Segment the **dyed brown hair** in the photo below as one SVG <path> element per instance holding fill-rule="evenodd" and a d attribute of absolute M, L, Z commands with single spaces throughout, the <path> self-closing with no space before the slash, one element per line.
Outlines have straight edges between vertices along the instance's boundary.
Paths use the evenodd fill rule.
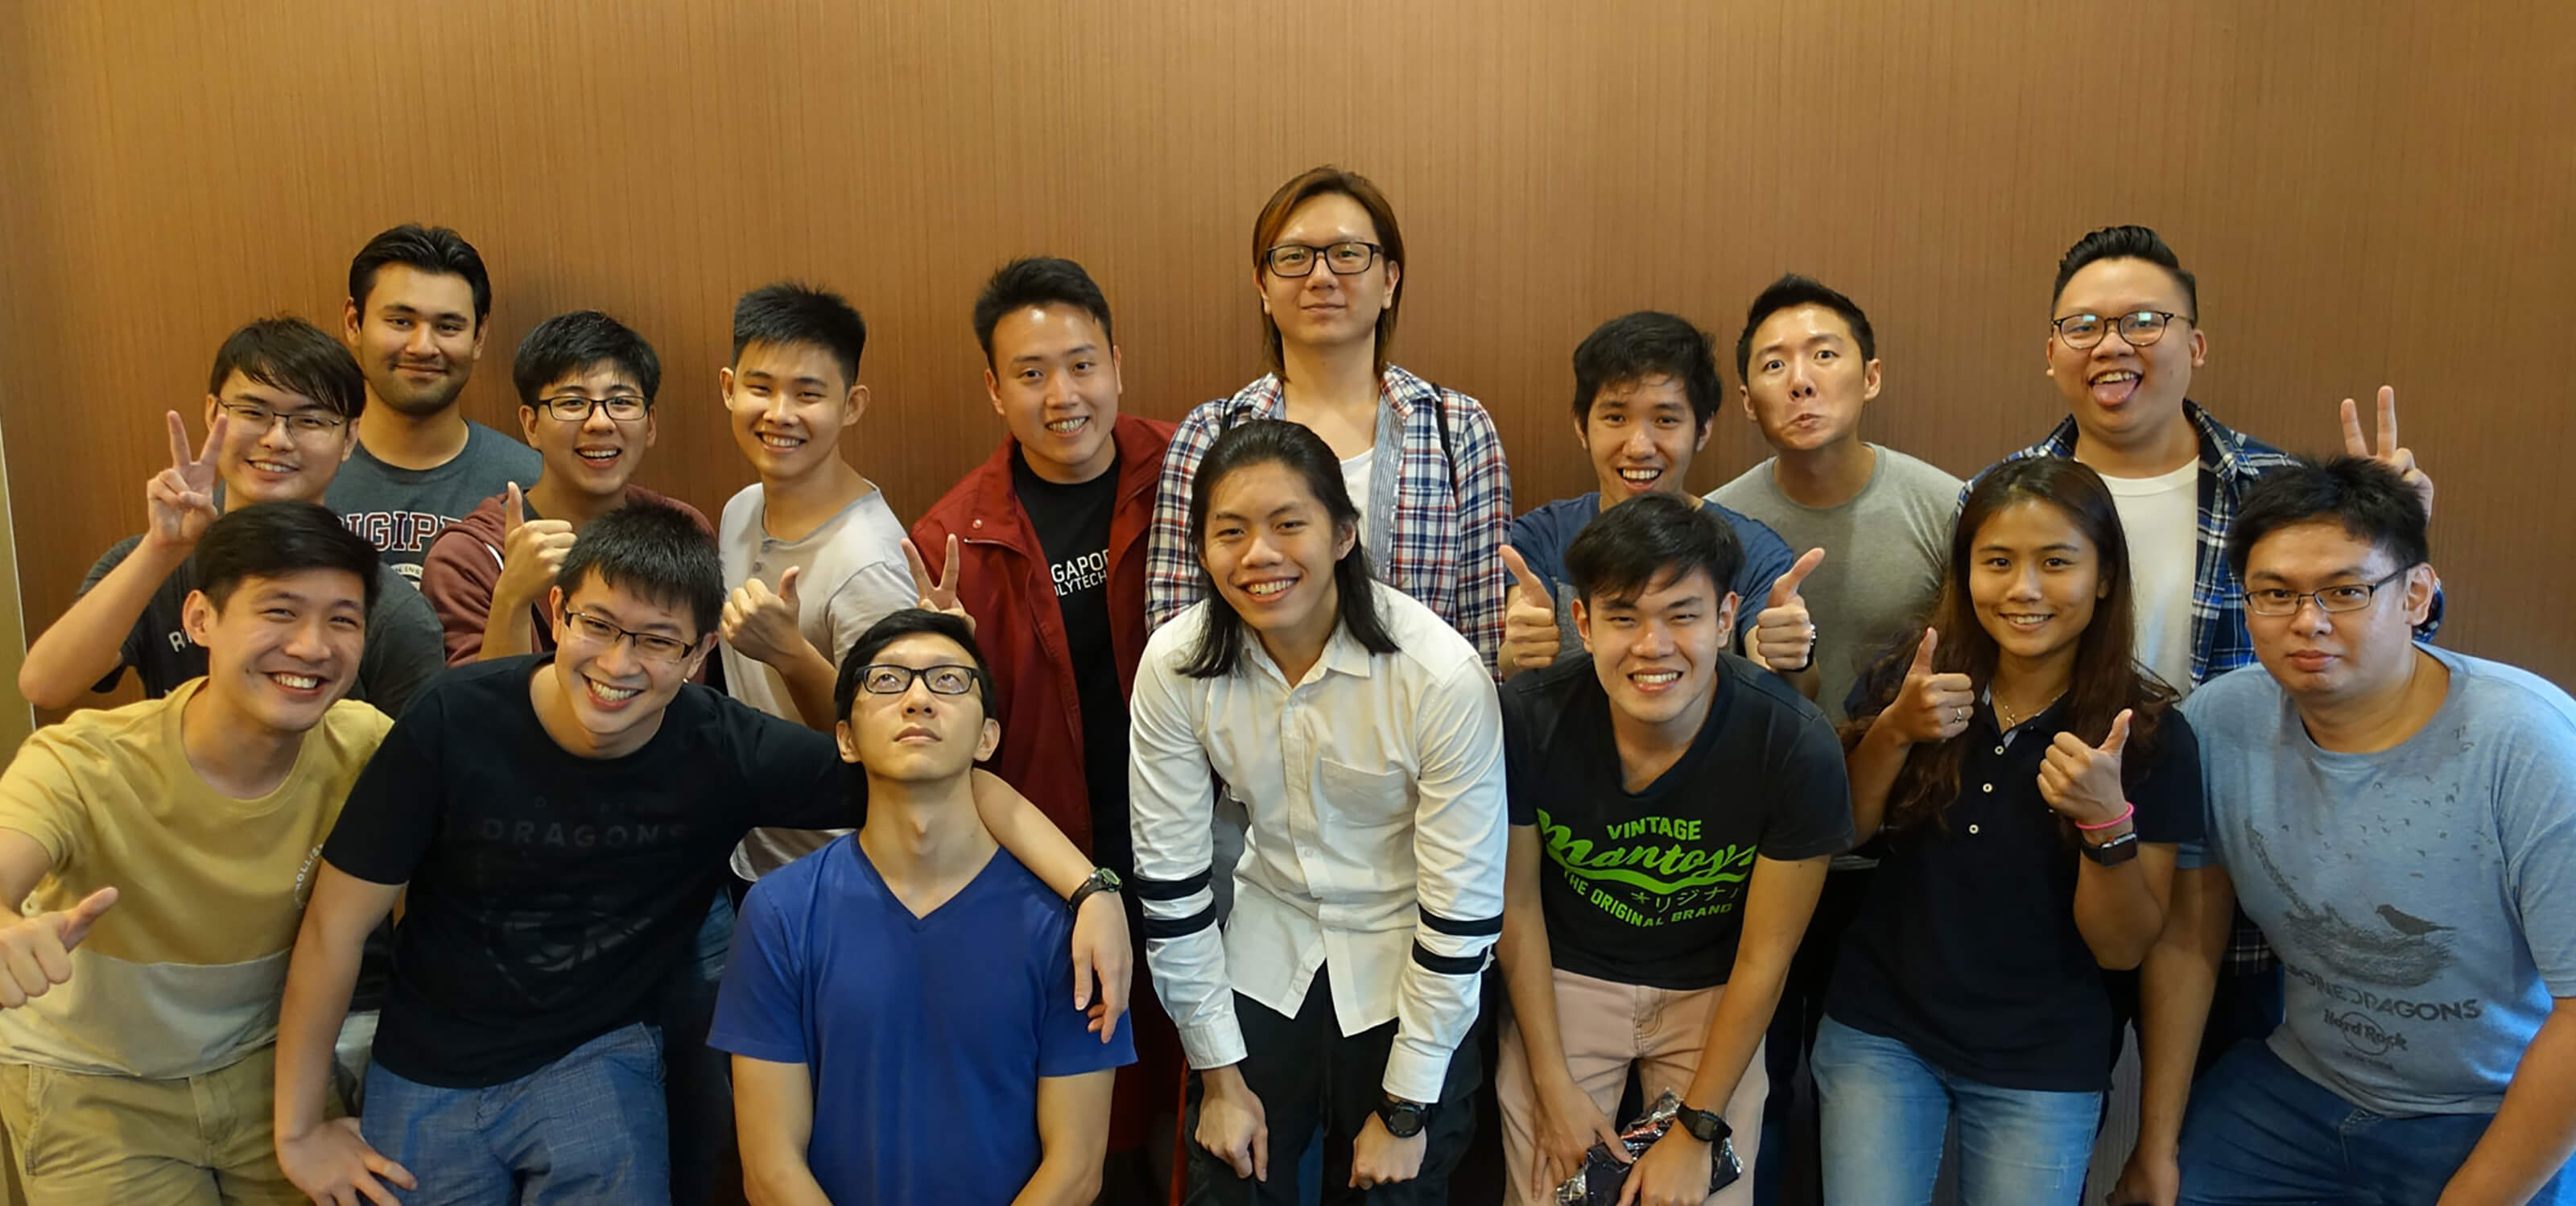
<path fill-rule="evenodd" d="M 1385 262 L 1401 268 L 1405 262 L 1402 237 L 1392 207 L 1374 184 L 1365 177 L 1328 164 L 1310 169 L 1282 185 L 1260 211 L 1252 236 L 1251 257 L 1257 283 L 1267 274 L 1266 254 L 1299 206 L 1318 196 L 1338 194 L 1350 197 L 1370 215 Z M 1399 295 L 1392 292 L 1375 325 L 1374 369 L 1382 375 L 1387 365 L 1386 352 L 1395 326 Z M 1267 359 L 1273 371 L 1285 375 L 1282 338 L 1275 322 L 1265 311 L 1262 315 Z M 1318 262 L 1316 271 L 1330 271 Z"/>

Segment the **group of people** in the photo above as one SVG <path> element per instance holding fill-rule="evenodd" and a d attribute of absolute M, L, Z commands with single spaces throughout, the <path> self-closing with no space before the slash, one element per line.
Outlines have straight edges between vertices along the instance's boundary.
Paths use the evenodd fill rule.
<path fill-rule="evenodd" d="M 289 317 L 249 323 L 216 353 L 198 441 L 175 412 L 143 533 L 113 546 L 23 663 L 23 694 L 61 708 L 135 670 L 149 698 L 42 729 L 0 777 L 0 884 L 28 907 L 0 936 L 0 1123 L 31 1203 L 688 1203 L 967 1202 L 1443 1202 L 1493 1102 L 1510 1201 L 1540 1204 L 1609 1152 L 1623 1204 L 1782 1202 L 1805 1166 L 1833 1206 L 1928 1202 L 1952 1127 L 1959 1197 L 1972 1206 L 2076 1201 L 2127 1033 L 2143 1058 L 2142 1127 L 2112 1202 L 2576 1203 L 2557 1172 L 2575 1146 L 2576 702 L 2533 674 L 2431 645 L 2444 603 L 2426 535 L 2433 494 L 2380 391 L 2375 442 L 2346 401 L 2343 456 L 2295 458 L 2227 428 L 2187 395 L 2208 348 L 2191 273 L 2151 229 L 2099 229 L 2063 256 L 2044 338 L 2066 421 L 1966 482 L 1860 434 L 1883 378 L 1869 317 L 1842 292 L 1792 274 L 1760 292 L 1735 343 L 1732 400 L 1710 335 L 1666 312 L 1611 318 L 1574 349 L 1571 419 L 1599 489 L 1515 516 L 1501 440 L 1480 403 L 1389 361 L 1407 259 L 1393 208 L 1366 178 L 1326 166 L 1289 180 L 1258 213 L 1249 252 L 1271 371 L 1174 425 L 1125 413 L 1109 302 L 1077 263 L 1022 258 L 986 281 L 971 315 L 1004 439 L 908 529 L 849 457 L 867 326 L 841 296 L 782 282 L 743 295 L 718 393 L 754 483 L 707 515 L 629 483 L 656 439 L 662 365 L 644 337 L 598 310 L 538 322 L 513 357 L 520 440 L 456 413 L 489 328 L 489 275 L 454 231 L 402 225 L 357 254 L 337 336 Z M 1687 470 L 1731 401 L 1776 454 L 1701 498 Z M 1633 1110 L 1670 1092 L 1670 1126 L 1632 1159 L 1620 1136 Z"/>

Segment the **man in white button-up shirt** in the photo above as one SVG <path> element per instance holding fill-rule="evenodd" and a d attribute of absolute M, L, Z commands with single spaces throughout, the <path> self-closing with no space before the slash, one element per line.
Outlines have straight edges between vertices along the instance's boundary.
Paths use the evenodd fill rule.
<path fill-rule="evenodd" d="M 1506 826 L 1499 711 L 1490 678 L 1473 646 L 1418 602 L 1369 579 L 1355 512 L 1330 449 L 1302 425 L 1256 419 L 1220 436 L 1200 468 L 1190 505 L 1190 535 L 1213 590 L 1149 640 L 1132 697 L 1132 824 L 1151 971 L 1204 1089 L 1195 1113 L 1191 1201 L 1237 1200 L 1248 1177 L 1257 1203 L 1296 1203 L 1295 1167 L 1318 1122 L 1325 1128 L 1324 1202 L 1439 1203 L 1473 1129 L 1470 1096 L 1482 1075 L 1469 1034 L 1477 1016 L 1479 976 L 1501 925 Z M 1220 781 L 1249 813 L 1230 920 L 1220 935 L 1211 883 L 1213 793 Z"/>

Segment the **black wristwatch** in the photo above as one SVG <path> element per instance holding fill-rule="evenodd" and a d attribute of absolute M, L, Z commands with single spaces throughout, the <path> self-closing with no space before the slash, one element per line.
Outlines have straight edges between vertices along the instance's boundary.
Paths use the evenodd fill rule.
<path fill-rule="evenodd" d="M 1714 1145 L 1731 1137 L 1731 1128 L 1719 1113 L 1695 1109 L 1686 1105 L 1679 1106 L 1675 1116 L 1676 1123 L 1685 1131 L 1701 1142 Z"/>
<path fill-rule="evenodd" d="M 1068 910 L 1077 912 L 1083 903 L 1092 895 L 1099 892 L 1118 893 L 1122 887 L 1122 880 L 1114 871 L 1100 866 L 1077 889 L 1068 900 Z"/>
<path fill-rule="evenodd" d="M 2083 843 L 2081 851 L 2084 857 L 2099 865 L 2107 867 L 2117 866 L 2132 860 L 2138 853 L 2139 843 L 2137 835 L 2133 830 L 2099 844 Z"/>
<path fill-rule="evenodd" d="M 1396 1097 L 1390 1094 L 1383 1098 L 1377 1108 L 1377 1116 L 1391 1136 L 1400 1139 L 1410 1139 L 1422 1133 L 1433 1106 Z"/>

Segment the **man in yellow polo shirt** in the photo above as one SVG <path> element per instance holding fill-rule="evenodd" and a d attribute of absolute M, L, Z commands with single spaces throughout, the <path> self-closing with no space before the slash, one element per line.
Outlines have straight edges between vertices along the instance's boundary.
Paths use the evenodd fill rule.
<path fill-rule="evenodd" d="M 201 585 L 183 604 L 184 633 L 207 652 L 208 674 L 156 700 L 78 714 L 29 738 L 0 780 L 0 893 L 26 913 L 0 930 L 0 1109 L 30 1205 L 304 1203 L 276 1166 L 271 1139 L 273 1043 L 285 970 L 322 842 L 391 721 L 370 705 L 342 700 L 358 668 L 368 612 L 378 588 L 377 552 L 324 509 L 306 502 L 268 502 L 234 510 L 209 524 L 196 553 Z"/>

